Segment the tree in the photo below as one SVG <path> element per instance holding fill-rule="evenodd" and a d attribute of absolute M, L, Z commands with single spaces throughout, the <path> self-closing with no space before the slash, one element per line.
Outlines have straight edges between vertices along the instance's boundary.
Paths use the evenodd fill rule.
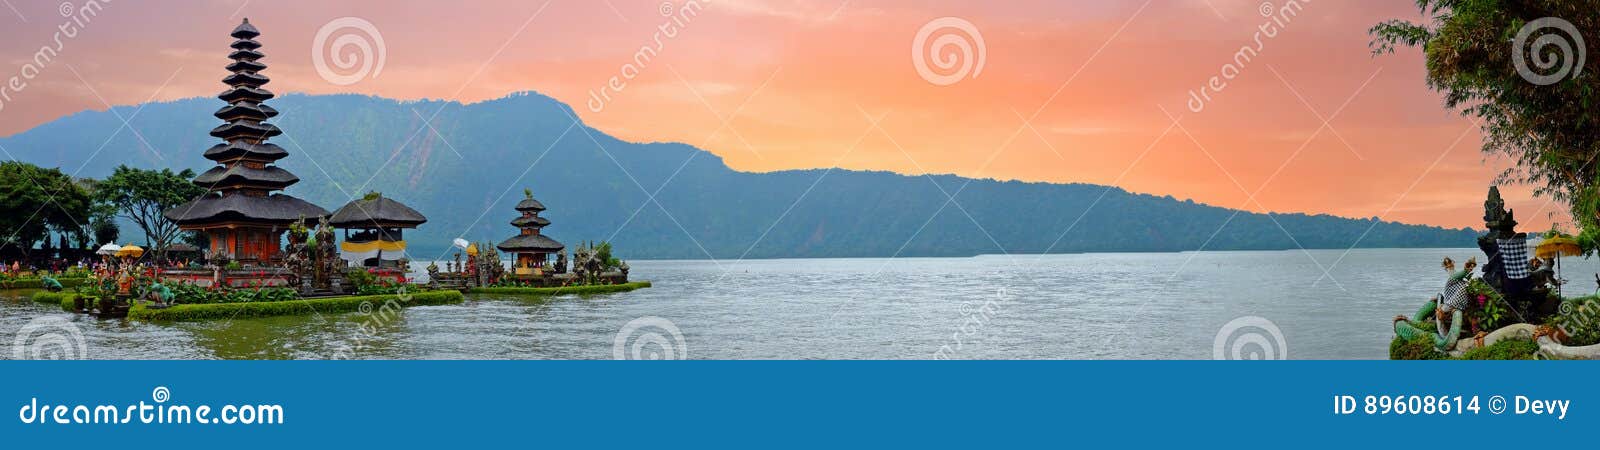
<path fill-rule="evenodd" d="M 113 243 L 117 241 L 120 236 L 120 227 L 116 222 L 114 213 L 102 216 L 98 214 L 91 219 L 92 234 L 94 241 L 102 244 Z"/>
<path fill-rule="evenodd" d="M 1591 253 L 1600 234 L 1600 173 L 1596 164 L 1600 151 L 1600 65 L 1586 53 L 1588 45 L 1599 45 L 1600 15 L 1591 1 L 1565 0 L 1415 0 L 1418 7 L 1432 22 L 1384 21 L 1371 29 L 1374 54 L 1391 53 L 1397 46 L 1420 47 L 1425 55 L 1428 87 L 1444 94 L 1445 105 L 1480 120 L 1483 136 L 1482 152 L 1507 156 L 1517 164 L 1498 176 L 1498 181 L 1531 184 L 1537 194 L 1567 203 Z"/>
<path fill-rule="evenodd" d="M 49 230 L 55 230 L 70 234 L 81 223 L 88 222 L 89 194 L 58 169 L 45 169 L 32 164 L 14 161 L 0 162 L 0 230 L 9 230 L 5 236 L 0 236 L 0 246 L 15 245 L 28 249 L 41 240 L 49 237 Z"/>
<path fill-rule="evenodd" d="M 96 193 L 99 188 L 100 181 L 92 178 L 81 178 L 74 181 L 86 194 L 90 200 L 88 205 L 87 220 L 77 224 L 76 228 L 65 233 L 72 235 L 79 249 L 92 249 L 95 243 L 106 244 L 116 241 L 121 231 L 115 221 L 117 211 L 117 207 L 102 200 Z"/>
<path fill-rule="evenodd" d="M 206 193 L 206 189 L 190 182 L 195 176 L 194 171 L 187 169 L 175 173 L 168 169 L 157 171 L 118 166 L 111 176 L 100 182 L 95 193 L 97 199 L 116 207 L 126 217 L 135 223 L 146 235 L 150 245 L 158 260 L 165 259 L 165 252 L 180 232 L 176 224 L 165 218 L 162 214 L 166 210 L 187 202 Z"/>

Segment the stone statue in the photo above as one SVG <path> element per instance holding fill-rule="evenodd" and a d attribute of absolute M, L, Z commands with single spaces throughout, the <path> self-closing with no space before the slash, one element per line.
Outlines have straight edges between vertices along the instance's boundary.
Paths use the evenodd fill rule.
<path fill-rule="evenodd" d="M 589 262 L 593 258 L 593 254 L 592 250 L 588 248 L 586 244 L 580 243 L 573 253 L 572 268 L 575 278 L 584 283 L 588 283 L 592 275 Z"/>
<path fill-rule="evenodd" d="M 438 289 L 439 268 L 435 262 L 431 262 L 426 268 L 429 278 L 429 289 L 434 290 Z"/>
<path fill-rule="evenodd" d="M 1491 186 L 1486 200 L 1484 217 L 1486 233 L 1478 238 L 1478 245 L 1487 257 L 1487 262 L 1483 266 L 1483 281 L 1503 295 L 1521 320 L 1536 321 L 1559 306 L 1559 299 L 1553 298 L 1548 287 L 1536 282 L 1530 260 L 1534 256 L 1528 244 L 1528 235 L 1514 230 L 1518 223 L 1514 217 L 1514 210 L 1507 209 L 1496 186 Z"/>
<path fill-rule="evenodd" d="M 1516 224 L 1513 213 L 1505 208 L 1504 203 L 1498 190 L 1497 186 L 1490 186 L 1488 196 L 1484 204 L 1485 208 L 1484 219 L 1486 233 L 1478 238 L 1478 247 L 1485 253 L 1487 263 L 1483 265 L 1483 280 L 1497 291 L 1504 293 L 1505 265 L 1499 256 L 1498 240 L 1502 238 L 1508 238 L 1515 235 L 1514 228 Z"/>
<path fill-rule="evenodd" d="M 156 302 L 159 305 L 170 305 L 173 301 L 176 295 L 169 288 L 160 283 L 152 283 L 147 289 L 147 294 L 149 299 Z"/>
<path fill-rule="evenodd" d="M 482 285 L 491 285 L 499 281 L 505 275 L 505 268 L 502 264 L 497 248 L 491 242 L 483 242 L 478 245 L 480 253 L 477 259 L 480 266 L 478 272 Z"/>
<path fill-rule="evenodd" d="M 305 220 L 302 216 L 297 222 L 291 225 L 287 234 L 288 244 L 286 248 L 285 265 L 295 279 L 294 283 L 301 285 L 302 295 L 310 295 L 312 272 L 311 262 L 309 256 L 307 240 L 309 236 L 309 231 L 305 226 Z"/>
<path fill-rule="evenodd" d="M 314 260 L 318 275 L 317 283 L 319 287 L 330 288 L 336 283 L 338 254 L 334 242 L 336 238 L 327 218 L 322 217 L 315 234 L 317 247 L 314 251 Z"/>

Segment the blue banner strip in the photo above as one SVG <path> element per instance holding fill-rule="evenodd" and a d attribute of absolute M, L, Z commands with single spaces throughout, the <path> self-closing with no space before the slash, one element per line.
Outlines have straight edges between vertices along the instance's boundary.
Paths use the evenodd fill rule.
<path fill-rule="evenodd" d="M 0 438 L 7 448 L 94 448 L 100 446 L 244 448 L 324 447 L 347 444 L 363 448 L 476 447 L 945 447 L 991 448 L 1086 445 L 1269 445 L 1291 448 L 1368 446 L 1374 444 L 1451 448 L 1508 445 L 1593 444 L 1597 390 L 1592 387 L 1600 366 L 1590 362 L 1222 362 L 1200 361 L 779 362 L 465 361 L 3 361 L 0 366 L 8 381 L 0 388 Z M 1496 395 L 1505 400 L 1503 411 L 1491 404 Z"/>

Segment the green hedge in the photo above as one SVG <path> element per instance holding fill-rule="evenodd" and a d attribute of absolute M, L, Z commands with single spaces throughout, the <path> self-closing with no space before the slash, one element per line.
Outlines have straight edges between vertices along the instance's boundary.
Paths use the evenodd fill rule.
<path fill-rule="evenodd" d="M 60 304 L 64 301 L 70 303 L 77 294 L 72 292 L 53 292 L 42 291 L 32 294 L 31 299 L 35 302 L 53 304 Z"/>
<path fill-rule="evenodd" d="M 129 314 L 130 319 L 149 321 L 194 321 L 218 319 L 264 317 L 272 316 L 339 313 L 360 311 L 362 303 L 370 303 L 369 310 L 377 310 L 390 300 L 397 299 L 399 295 L 376 295 L 370 296 L 336 297 L 288 301 L 178 305 L 163 309 L 150 309 L 141 304 L 134 307 Z M 465 298 L 460 292 L 450 290 L 413 292 L 409 301 L 404 302 L 403 306 L 439 305 L 461 303 Z"/>
<path fill-rule="evenodd" d="M 501 287 L 471 288 L 468 293 L 479 294 L 503 294 L 549 296 L 572 294 L 583 295 L 622 292 L 651 287 L 651 281 L 639 281 L 629 283 L 610 285 L 592 285 L 538 288 L 518 287 Z"/>
<path fill-rule="evenodd" d="M 0 289 L 43 289 L 44 287 L 41 279 L 37 278 L 19 278 L 0 283 Z M 83 277 L 77 278 L 58 278 L 57 281 L 65 288 L 72 288 L 83 284 L 87 282 L 88 278 Z"/>

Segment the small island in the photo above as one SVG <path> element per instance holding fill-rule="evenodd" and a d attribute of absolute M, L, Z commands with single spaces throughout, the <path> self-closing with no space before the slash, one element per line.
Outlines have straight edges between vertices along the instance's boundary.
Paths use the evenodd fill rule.
<path fill-rule="evenodd" d="M 517 234 L 493 246 L 483 243 L 456 242 L 457 248 L 466 253 L 467 261 L 461 262 L 462 252 L 455 253 L 453 261 L 447 262 L 447 272 L 439 272 L 436 266 L 429 266 L 430 285 L 450 287 L 472 293 L 530 295 L 590 294 L 629 291 L 650 286 L 650 282 L 628 282 L 629 265 L 613 256 L 611 243 L 581 244 L 569 259 L 563 244 L 543 234 L 542 229 L 552 223 L 539 214 L 548 209 L 525 188 L 524 197 L 514 208 L 519 215 L 509 223 L 520 230 Z M 505 270 L 498 254 L 502 251 L 513 255 L 511 270 Z M 557 255 L 552 263 L 550 255 Z"/>
<path fill-rule="evenodd" d="M 463 263 L 459 251 L 443 272 L 430 261 L 422 284 L 408 276 L 411 263 L 403 233 L 428 222 L 422 213 L 380 192 L 371 192 L 332 212 L 283 192 L 300 179 L 276 164 L 290 153 L 268 140 L 283 131 L 266 121 L 280 113 L 264 103 L 275 95 L 262 86 L 268 84 L 258 30 L 246 19 L 232 31 L 226 89 L 219 97 L 226 105 L 213 114 L 224 122 L 209 133 L 223 141 L 202 153 L 217 165 L 188 181 L 197 188 L 193 198 L 160 211 L 159 226 L 172 231 L 153 238 L 155 250 L 106 242 L 95 253 L 100 260 L 91 270 L 74 269 L 60 276 L 16 277 L 10 272 L 0 279 L 0 288 L 43 288 L 32 300 L 60 305 L 64 310 L 103 317 L 156 321 L 184 321 L 367 311 L 375 304 L 400 307 L 462 303 L 466 293 L 537 295 L 594 294 L 627 291 L 650 286 L 649 282 L 629 282 L 627 264 L 613 256 L 611 243 L 581 244 L 569 259 L 564 245 L 540 232 L 550 221 L 538 215 L 546 208 L 528 192 L 515 208 L 519 215 L 512 223 L 519 233 L 495 246 L 456 239 L 454 245 L 468 256 Z M 179 263 L 171 238 L 183 233 L 196 244 L 193 258 Z M 500 259 L 500 251 L 513 255 L 509 270 Z"/>

